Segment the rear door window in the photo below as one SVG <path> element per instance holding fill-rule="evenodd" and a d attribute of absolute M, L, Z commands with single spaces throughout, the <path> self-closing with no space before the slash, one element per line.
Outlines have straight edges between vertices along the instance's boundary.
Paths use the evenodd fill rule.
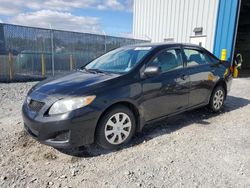
<path fill-rule="evenodd" d="M 206 54 L 200 51 L 193 49 L 184 49 L 184 53 L 186 57 L 187 61 L 187 65 L 188 67 L 202 65 L 207 64 L 212 61 L 211 60 Z"/>

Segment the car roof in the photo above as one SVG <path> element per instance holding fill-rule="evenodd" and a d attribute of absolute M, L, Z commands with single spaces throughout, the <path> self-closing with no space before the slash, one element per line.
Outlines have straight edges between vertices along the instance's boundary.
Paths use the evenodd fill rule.
<path fill-rule="evenodd" d="M 129 47 L 150 47 L 154 48 L 159 47 L 177 46 L 184 45 L 182 46 L 192 47 L 201 48 L 203 47 L 194 44 L 182 43 L 176 43 L 168 42 L 166 43 L 141 43 L 137 44 L 129 45 Z"/>

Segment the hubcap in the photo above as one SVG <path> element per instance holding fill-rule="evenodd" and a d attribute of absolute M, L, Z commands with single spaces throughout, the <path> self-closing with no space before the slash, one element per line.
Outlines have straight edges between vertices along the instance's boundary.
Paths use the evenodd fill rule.
<path fill-rule="evenodd" d="M 124 142 L 126 140 L 130 133 L 132 124 L 131 125 L 131 121 L 128 115 L 124 113 L 117 113 L 110 117 L 105 126 L 105 137 L 108 142 L 112 144 L 120 144 Z"/>
<path fill-rule="evenodd" d="M 217 110 L 219 110 L 221 107 L 223 103 L 224 98 L 224 94 L 222 90 L 218 90 L 218 92 L 217 90 L 214 96 L 213 103 L 214 108 Z"/>

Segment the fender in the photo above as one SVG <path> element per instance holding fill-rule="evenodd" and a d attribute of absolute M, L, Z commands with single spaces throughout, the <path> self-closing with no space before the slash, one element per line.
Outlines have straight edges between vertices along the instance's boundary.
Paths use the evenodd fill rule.
<path fill-rule="evenodd" d="M 139 132 L 141 132 L 143 127 L 144 127 L 145 123 L 145 121 L 143 117 L 143 111 L 135 101 L 131 99 L 125 98 L 127 99 L 123 98 L 125 99 L 115 100 L 110 104 L 103 109 L 100 114 L 98 118 L 98 122 L 99 121 L 103 114 L 109 110 L 111 108 L 116 105 L 121 104 L 129 107 L 130 109 L 131 107 L 133 108 L 132 110 L 137 112 L 134 112 L 136 121 L 137 123 L 136 131 Z"/>
<path fill-rule="evenodd" d="M 208 99 L 207 103 L 209 103 L 211 96 L 214 90 L 218 85 L 222 85 L 224 88 L 226 93 L 225 98 L 226 100 L 227 94 L 227 86 L 225 78 L 220 78 L 219 81 L 218 79 L 216 83 L 215 81 L 215 83 L 212 90 L 211 91 L 211 92 Z"/>

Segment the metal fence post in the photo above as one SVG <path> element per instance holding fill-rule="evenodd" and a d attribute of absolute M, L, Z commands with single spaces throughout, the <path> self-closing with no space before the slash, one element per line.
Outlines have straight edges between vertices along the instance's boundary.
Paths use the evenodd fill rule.
<path fill-rule="evenodd" d="M 43 79 L 45 76 L 45 63 L 44 54 L 42 54 L 41 56 L 41 60 L 42 74 Z"/>
<path fill-rule="evenodd" d="M 9 51 L 8 61 L 9 63 L 9 78 L 11 82 L 13 79 L 13 57 L 11 51 Z"/>
<path fill-rule="evenodd" d="M 73 57 L 74 56 L 70 55 L 70 71 L 74 70 L 73 69 Z"/>
<path fill-rule="evenodd" d="M 54 77 L 54 35 L 53 30 L 51 25 L 50 24 L 51 38 L 51 50 L 52 58 L 51 56 L 52 64 L 52 74 Z"/>

